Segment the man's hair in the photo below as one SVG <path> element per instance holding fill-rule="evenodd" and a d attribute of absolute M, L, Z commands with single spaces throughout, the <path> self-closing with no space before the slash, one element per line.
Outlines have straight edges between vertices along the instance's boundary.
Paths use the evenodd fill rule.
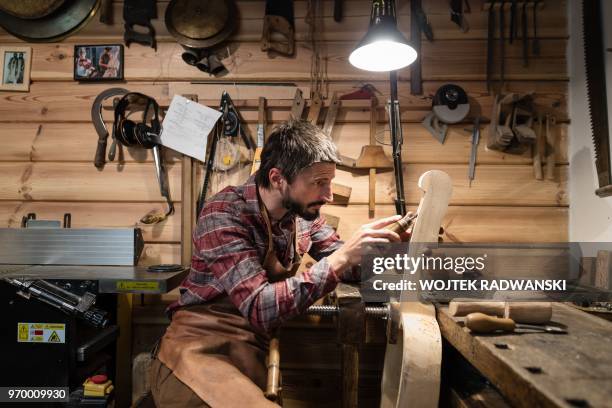
<path fill-rule="evenodd" d="M 266 188 L 270 188 L 269 171 L 276 167 L 290 184 L 300 171 L 316 163 L 332 163 L 337 164 L 341 163 L 335 144 L 323 133 L 321 129 L 307 121 L 301 120 L 291 120 L 276 127 L 269 136 L 262 151 L 260 167 L 255 177 L 257 185 Z"/>

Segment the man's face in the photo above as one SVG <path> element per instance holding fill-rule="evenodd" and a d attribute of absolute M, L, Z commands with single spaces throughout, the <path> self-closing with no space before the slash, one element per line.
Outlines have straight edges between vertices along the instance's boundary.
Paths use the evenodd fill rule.
<path fill-rule="evenodd" d="M 332 163 L 316 163 L 311 166 L 301 171 L 295 178 L 291 184 L 285 183 L 282 191 L 284 208 L 293 212 L 305 219 L 311 221 L 319 217 L 321 206 L 334 200 L 331 185 L 332 180 L 335 176 L 336 165 Z"/>

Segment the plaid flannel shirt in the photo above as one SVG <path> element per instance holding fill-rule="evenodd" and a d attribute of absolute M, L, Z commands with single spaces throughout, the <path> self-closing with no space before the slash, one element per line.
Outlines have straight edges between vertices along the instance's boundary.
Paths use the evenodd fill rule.
<path fill-rule="evenodd" d="M 204 303 L 225 294 L 254 327 L 260 330 L 268 331 L 290 318 L 301 313 L 317 300 L 334 289 L 339 281 L 326 258 L 343 244 L 333 229 L 320 217 L 313 221 L 307 221 L 289 212 L 279 221 L 272 221 L 273 248 L 280 262 L 285 266 L 290 265 L 294 257 L 294 218 L 298 231 L 298 250 L 301 255 L 308 252 L 317 262 L 302 274 L 275 283 L 269 282 L 265 271 L 262 266 L 267 249 L 268 233 L 263 217 L 260 213 L 254 177 L 250 177 L 244 185 L 227 187 L 210 199 L 203 208 L 193 235 L 194 248 L 190 273 L 181 284 L 179 300 L 168 307 L 171 313 L 179 307 Z M 355 280 L 355 272 L 349 270 L 342 279 Z"/>

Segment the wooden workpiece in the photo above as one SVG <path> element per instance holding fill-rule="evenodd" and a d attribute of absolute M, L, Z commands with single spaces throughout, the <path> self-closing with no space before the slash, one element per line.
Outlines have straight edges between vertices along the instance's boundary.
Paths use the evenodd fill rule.
<path fill-rule="evenodd" d="M 612 374 L 609 369 L 612 365 L 612 325 L 608 322 L 563 304 L 553 303 L 552 323 L 567 326 L 568 334 L 532 333 L 525 334 L 473 335 L 467 328 L 463 327 L 462 318 L 454 318 L 449 314 L 447 306 L 437 306 L 437 318 L 443 337 L 491 382 L 495 385 L 512 405 L 518 407 L 609 407 L 612 400 Z"/>

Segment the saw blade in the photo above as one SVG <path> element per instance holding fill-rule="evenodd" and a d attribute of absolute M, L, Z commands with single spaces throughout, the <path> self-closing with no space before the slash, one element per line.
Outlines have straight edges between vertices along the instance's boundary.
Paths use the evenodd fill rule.
<path fill-rule="evenodd" d="M 588 102 L 590 116 L 592 136 L 595 150 L 595 161 L 599 184 L 600 188 L 610 185 L 612 180 L 610 162 L 610 149 L 609 136 L 608 113 L 606 96 L 605 71 L 603 36 L 601 17 L 601 5 L 600 0 L 583 0 L 583 18 L 585 66 L 586 70 Z"/>

